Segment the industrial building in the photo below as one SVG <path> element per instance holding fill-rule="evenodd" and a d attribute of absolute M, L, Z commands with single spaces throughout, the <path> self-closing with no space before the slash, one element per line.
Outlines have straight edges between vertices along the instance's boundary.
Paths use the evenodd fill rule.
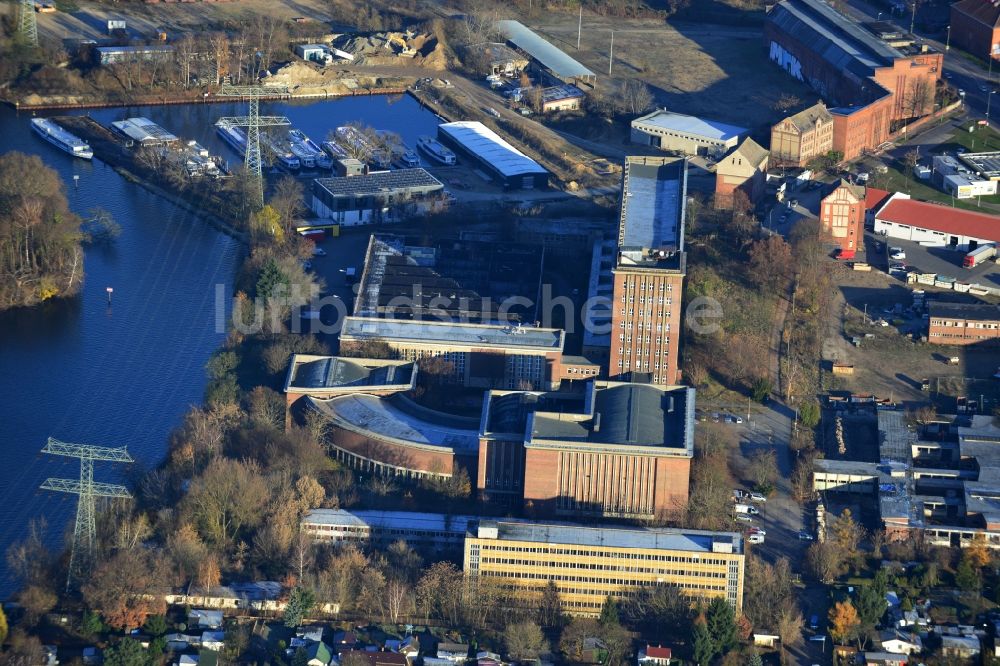
<path fill-rule="evenodd" d="M 970 251 L 983 244 L 1000 242 L 1000 225 L 996 216 L 950 207 L 943 204 L 912 200 L 907 194 L 897 192 L 886 198 L 874 212 L 874 231 L 887 237 L 918 242 L 925 246 L 950 247 L 955 250 Z"/>
<path fill-rule="evenodd" d="M 825 155 L 833 150 L 833 135 L 834 119 L 823 103 L 820 102 L 776 123 L 771 129 L 770 154 L 772 166 L 786 166 L 805 167 L 812 159 Z"/>
<path fill-rule="evenodd" d="M 411 547 L 424 553 L 429 551 L 461 553 L 468 528 L 479 520 L 477 516 L 398 511 L 324 509 L 311 509 L 300 521 L 301 530 L 318 542 L 336 544 L 353 544 L 363 547 L 371 545 L 383 548 L 401 540 Z"/>
<path fill-rule="evenodd" d="M 583 107 L 585 96 L 584 92 L 577 87 L 570 84 L 563 84 L 556 86 L 552 86 L 542 89 L 540 103 L 542 112 L 546 113 L 559 111 L 578 110 Z"/>
<path fill-rule="evenodd" d="M 950 6 L 950 39 L 953 45 L 965 50 L 977 58 L 985 60 L 989 57 L 997 58 L 1000 54 L 1000 4 L 992 0 L 960 0 Z"/>
<path fill-rule="evenodd" d="M 764 194 L 766 174 L 769 160 L 769 152 L 750 138 L 746 138 L 730 153 L 717 162 L 716 169 L 715 207 L 721 209 L 732 209 L 736 192 L 742 193 L 750 204 L 756 204 Z"/>
<path fill-rule="evenodd" d="M 747 129 L 714 121 L 661 110 L 657 110 L 631 121 L 631 142 L 636 144 L 650 146 L 666 151 L 674 151 L 692 155 L 702 155 L 719 158 L 737 146 L 742 138 L 747 135 Z"/>
<path fill-rule="evenodd" d="M 591 84 L 596 83 L 596 74 L 528 28 L 518 21 L 512 20 L 502 20 L 497 22 L 497 29 L 507 42 L 528 55 L 537 66 L 538 72 L 550 80 L 576 84 L 583 82 Z"/>
<path fill-rule="evenodd" d="M 467 575 L 492 579 L 509 589 L 528 607 L 535 608 L 544 589 L 552 581 L 558 588 L 563 609 L 571 615 L 598 616 L 607 598 L 626 600 L 639 589 L 663 585 L 675 586 L 685 597 L 705 602 L 722 597 L 739 611 L 742 605 L 745 557 L 743 537 L 736 533 L 616 526 L 595 527 L 552 523 L 532 523 L 482 519 L 465 539 L 463 568 Z"/>
<path fill-rule="evenodd" d="M 478 121 L 460 121 L 440 124 L 438 128 L 438 137 L 441 142 L 468 159 L 479 168 L 491 176 L 506 189 L 545 189 L 548 184 L 549 172 L 534 160 L 518 150 L 492 130 Z"/>
<path fill-rule="evenodd" d="M 1000 152 L 996 151 L 988 151 L 990 152 L 972 153 L 965 153 L 957 156 L 958 160 L 964 164 L 969 170 L 980 178 L 986 180 L 1000 180 Z"/>
<path fill-rule="evenodd" d="M 171 59 L 174 53 L 174 47 L 170 45 L 140 45 L 138 46 L 101 46 L 94 49 L 97 61 L 101 65 L 108 65 L 133 62 L 152 61 L 165 61 Z"/>
<path fill-rule="evenodd" d="M 821 238 L 826 242 L 838 245 L 838 258 L 851 259 L 859 249 L 863 249 L 863 235 L 866 212 L 866 191 L 864 186 L 854 184 L 842 179 L 820 202 L 820 228 Z"/>
<path fill-rule="evenodd" d="M 126 140 L 134 143 L 141 147 L 152 147 L 169 145 L 178 142 L 178 137 L 163 128 L 146 117 L 134 117 L 123 120 L 110 122 L 110 128 Z"/>
<path fill-rule="evenodd" d="M 818 460 L 813 485 L 818 490 L 871 497 L 877 505 L 883 525 L 889 540 L 920 540 L 928 546 L 965 547 L 980 543 L 989 548 L 1000 550 L 1000 453 L 997 449 L 1000 433 L 991 415 L 966 411 L 957 415 L 939 415 L 932 423 L 912 424 L 903 410 L 877 410 L 880 463 Z M 1000 313 L 994 308 L 993 318 L 1000 319 Z"/>
<path fill-rule="evenodd" d="M 368 224 L 396 223 L 406 218 L 431 212 L 442 206 L 444 185 L 421 167 L 388 171 L 380 171 L 362 175 L 314 179 L 312 190 L 312 211 L 318 217 L 333 220 L 342 226 L 354 226 Z"/>
<path fill-rule="evenodd" d="M 624 168 L 616 257 L 613 271 L 612 320 L 609 377 L 671 385 L 677 383 L 679 338 L 681 333 L 681 299 L 686 266 L 684 247 L 684 228 L 687 187 L 687 159 L 674 157 L 627 157 Z"/>
<path fill-rule="evenodd" d="M 810 85 L 824 98 L 834 119 L 833 148 L 849 160 L 881 145 L 897 130 L 913 119 L 925 116 L 933 110 L 936 85 L 942 73 L 943 55 L 920 43 L 894 47 L 838 12 L 823 0 L 781 0 L 768 11 L 765 21 L 764 37 L 770 58 L 791 76 Z"/>
<path fill-rule="evenodd" d="M 997 193 L 997 181 L 989 176 L 983 177 L 976 172 L 970 169 L 965 161 L 950 155 L 939 155 L 932 158 L 932 181 L 946 192 L 958 199 L 967 199 L 979 196 L 988 196 Z"/>
<path fill-rule="evenodd" d="M 987 344 L 1000 342 L 1000 306 L 988 304 L 946 303 L 933 301 L 929 303 L 928 342 L 933 344 L 952 345 Z"/>

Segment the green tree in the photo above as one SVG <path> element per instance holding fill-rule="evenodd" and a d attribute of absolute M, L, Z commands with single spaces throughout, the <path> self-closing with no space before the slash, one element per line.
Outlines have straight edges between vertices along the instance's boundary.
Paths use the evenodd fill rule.
<path fill-rule="evenodd" d="M 700 666 L 706 666 L 710 663 L 712 658 L 716 653 L 716 647 L 702 617 L 694 623 L 692 634 L 693 650 L 694 662 Z"/>
<path fill-rule="evenodd" d="M 803 427 L 808 428 L 813 428 L 817 426 L 820 420 L 821 411 L 818 402 L 814 400 L 808 400 L 803 402 L 799 409 L 799 420 Z"/>
<path fill-rule="evenodd" d="M 99 613 L 95 611 L 89 610 L 85 611 L 81 619 L 80 632 L 86 637 L 91 638 L 99 634 L 105 630 L 105 626 L 101 620 Z"/>
<path fill-rule="evenodd" d="M 763 402 L 770 394 L 773 388 L 773 385 L 770 379 L 765 377 L 759 377 L 755 379 L 751 388 L 751 397 L 758 402 Z"/>
<path fill-rule="evenodd" d="M 301 647 L 296 650 L 296 651 L 291 662 L 291 666 L 307 666 L 309 661 L 308 654 L 305 648 Z"/>
<path fill-rule="evenodd" d="M 884 595 L 880 595 L 878 591 L 874 585 L 860 585 L 857 589 L 854 604 L 863 631 L 874 629 L 878 624 L 885 612 L 887 607 Z"/>
<path fill-rule="evenodd" d="M 746 666 L 763 666 L 763 662 L 761 657 L 759 653 L 754 649 L 750 653 L 747 659 Z"/>
<path fill-rule="evenodd" d="M 281 270 L 275 259 L 271 258 L 263 266 L 260 272 L 256 285 L 256 293 L 259 298 L 266 299 L 274 295 L 280 285 L 288 286 L 288 278 Z"/>
<path fill-rule="evenodd" d="M 963 591 L 974 591 L 979 589 L 981 584 L 980 574 L 971 564 L 969 561 L 963 558 L 956 569 L 955 580 L 956 585 Z"/>
<path fill-rule="evenodd" d="M 715 653 L 727 654 L 737 646 L 738 634 L 734 608 L 722 597 L 716 597 L 711 602 L 706 612 L 706 626 L 715 646 Z"/>
<path fill-rule="evenodd" d="M 599 621 L 602 625 L 616 624 L 620 624 L 620 615 L 617 601 L 612 596 L 608 595 L 605 600 L 601 610 Z"/>
<path fill-rule="evenodd" d="M 114 645 L 105 650 L 104 657 L 104 662 L 105 666 L 147 666 L 151 663 L 150 656 L 140 642 L 134 639 L 126 637 Z"/>
<path fill-rule="evenodd" d="M 147 620 L 144 626 L 146 632 L 154 636 L 160 636 L 166 633 L 169 627 L 165 616 L 161 615 L 151 615 Z"/>
<path fill-rule="evenodd" d="M 291 594 L 284 613 L 284 621 L 286 626 L 292 628 L 300 626 L 307 615 L 312 609 L 315 602 L 315 595 L 311 590 L 301 587 L 296 587 Z"/>

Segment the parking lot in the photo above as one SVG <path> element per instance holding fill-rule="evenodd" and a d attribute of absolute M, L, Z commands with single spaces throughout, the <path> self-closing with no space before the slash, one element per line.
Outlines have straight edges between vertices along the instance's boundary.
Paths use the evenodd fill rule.
<path fill-rule="evenodd" d="M 905 259 L 900 260 L 910 272 L 925 273 L 933 273 L 953 277 L 964 282 L 975 282 L 992 287 L 1000 287 L 1000 267 L 993 260 L 988 260 L 971 269 L 962 267 L 962 262 L 966 252 L 954 250 L 949 247 L 925 247 L 913 242 L 885 237 L 869 233 L 866 237 L 868 263 L 884 270 L 888 263 L 888 247 L 899 247 L 905 252 Z"/>

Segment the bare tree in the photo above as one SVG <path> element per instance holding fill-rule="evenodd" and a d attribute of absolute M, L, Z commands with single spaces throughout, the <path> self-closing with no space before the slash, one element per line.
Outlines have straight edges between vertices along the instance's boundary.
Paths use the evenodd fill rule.
<path fill-rule="evenodd" d="M 622 104 L 624 111 L 634 115 L 641 114 L 648 110 L 653 104 L 653 97 L 647 84 L 637 79 L 628 79 L 622 87 Z"/>

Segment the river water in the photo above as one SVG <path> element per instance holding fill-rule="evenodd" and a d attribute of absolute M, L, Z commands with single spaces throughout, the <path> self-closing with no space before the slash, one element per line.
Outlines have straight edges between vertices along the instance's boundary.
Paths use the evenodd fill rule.
<path fill-rule="evenodd" d="M 0 600 L 12 593 L 4 555 L 11 544 L 23 538 L 32 519 L 45 518 L 48 538 L 57 546 L 75 511 L 75 497 L 37 490 L 47 476 L 78 478 L 77 460 L 38 454 L 49 436 L 70 442 L 127 447 L 137 463 L 127 467 L 145 469 L 157 465 L 164 455 L 167 437 L 190 405 L 200 403 L 206 382 L 204 363 L 225 337 L 215 330 L 215 285 L 224 284 L 228 293 L 244 247 L 190 213 L 125 180 L 101 161 L 77 161 L 36 137 L 29 129 L 30 116 L 4 107 L 0 109 L 0 153 L 15 150 L 37 155 L 62 175 L 71 207 L 81 216 L 97 206 L 110 211 L 123 230 L 112 246 L 86 249 L 84 286 L 79 297 L 43 304 L 37 308 L 0 313 L 0 450 L 4 455 L 0 479 Z M 282 114 L 319 142 L 333 127 L 355 121 L 398 132 L 412 147 L 420 134 L 433 134 L 438 119 L 408 96 L 358 97 L 311 103 L 263 103 L 261 114 Z M 211 124 L 222 115 L 245 115 L 245 108 L 234 104 L 83 110 L 102 123 L 131 116 L 147 116 L 183 139 L 194 139 L 236 164 L 240 159 L 217 137 Z M 128 470 L 97 465 L 95 477 L 104 481 L 121 480 Z M 114 289 L 110 306 L 106 288 Z"/>

